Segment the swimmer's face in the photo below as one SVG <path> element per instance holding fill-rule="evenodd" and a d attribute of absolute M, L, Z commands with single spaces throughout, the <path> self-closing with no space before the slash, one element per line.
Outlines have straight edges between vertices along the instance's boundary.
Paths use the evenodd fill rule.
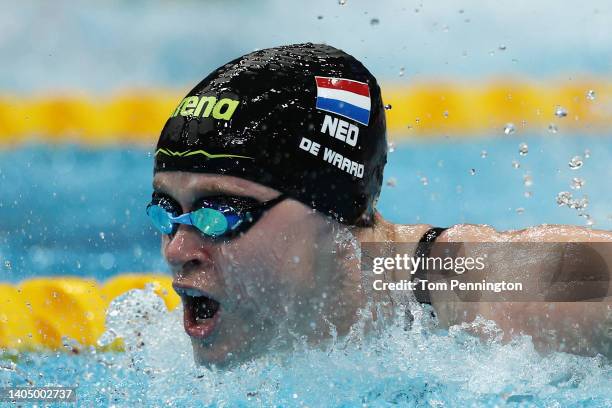
<path fill-rule="evenodd" d="M 352 245 L 336 244 L 339 231 L 345 231 L 344 227 L 295 200 L 287 198 L 270 209 L 245 233 L 229 240 L 214 241 L 204 236 L 194 226 L 180 225 L 174 235 L 162 235 L 162 252 L 173 274 L 175 288 L 183 300 L 185 330 L 191 338 L 196 361 L 201 364 L 221 364 L 254 356 L 271 347 L 276 341 L 286 343 L 286 333 L 302 334 L 311 339 L 326 336 L 330 330 L 325 321 L 333 321 L 341 332 L 346 324 L 342 304 L 352 296 L 341 293 L 347 286 L 338 261 L 341 256 L 345 263 Z M 262 202 L 278 197 L 279 192 L 265 186 L 235 177 L 183 172 L 159 172 L 154 179 L 154 191 L 169 196 L 180 205 L 182 213 L 193 211 L 193 204 L 203 197 L 224 195 L 249 197 Z"/>

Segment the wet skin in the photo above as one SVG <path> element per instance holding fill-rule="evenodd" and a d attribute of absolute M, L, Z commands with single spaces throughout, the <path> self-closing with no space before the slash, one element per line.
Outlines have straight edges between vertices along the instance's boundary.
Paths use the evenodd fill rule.
<path fill-rule="evenodd" d="M 359 316 L 366 316 L 366 325 L 379 319 L 373 308 L 365 308 L 368 297 L 378 306 L 377 313 L 391 313 L 397 302 L 392 293 L 372 291 L 362 280 L 357 248 L 361 242 L 405 242 L 415 246 L 430 225 L 399 225 L 386 222 L 377 212 L 374 226 L 369 228 L 346 227 L 295 200 L 287 199 L 270 209 L 245 234 L 227 241 L 211 241 L 192 226 L 180 225 L 175 235 L 162 237 L 162 252 L 174 276 L 174 287 L 183 298 L 186 331 L 191 337 L 196 363 L 221 365 L 246 360 L 270 351 L 276 347 L 284 348 L 301 335 L 314 345 L 331 336 L 334 329 L 340 337 L 347 333 Z M 532 336 L 536 347 L 543 351 L 558 350 L 590 355 L 601 353 L 612 357 L 612 324 L 611 287 L 608 274 L 602 278 L 603 293 L 597 301 L 570 302 L 558 297 L 530 302 L 469 302 L 437 296 L 432 297 L 432 304 L 442 327 L 473 321 L 478 315 L 493 320 L 504 332 L 504 340 L 509 341 L 514 335 L 525 334 Z M 235 177 L 183 172 L 160 172 L 154 177 L 154 189 L 171 197 L 181 205 L 183 213 L 193 210 L 192 205 L 204 196 L 217 195 L 247 196 L 262 202 L 275 198 L 279 192 L 265 186 Z M 498 232 L 489 226 L 455 225 L 441 235 L 436 242 L 612 242 L 612 233 L 569 226 L 546 225 L 518 231 Z M 517 270 L 509 264 L 488 265 L 485 275 L 513 281 Z M 198 305 L 193 294 L 205 299 L 213 299 L 216 304 L 214 317 L 196 320 Z M 612 268 L 612 250 L 600 254 L 604 273 Z M 537 266 L 545 275 L 557 273 L 546 263 Z M 392 280 L 411 279 L 394 271 Z"/>
<path fill-rule="evenodd" d="M 363 305 L 363 296 L 359 294 L 359 269 L 353 246 L 337 238 L 339 234 L 346 233 L 345 227 L 295 200 L 287 199 L 272 207 L 243 235 L 224 241 L 214 241 L 202 235 L 194 226 L 180 225 L 175 234 L 162 236 L 162 253 L 172 271 L 175 289 L 182 296 L 185 313 L 185 329 L 191 337 L 196 361 L 201 364 L 224 364 L 230 361 L 239 361 L 260 354 L 273 344 L 286 346 L 294 336 L 289 334 L 305 335 L 311 341 L 330 335 L 330 321 L 340 334 L 346 333 L 355 318 L 357 309 Z M 262 202 L 275 198 L 279 192 L 259 184 L 233 177 L 183 172 L 159 172 L 154 179 L 154 189 L 173 198 L 182 208 L 182 212 L 193 211 L 192 205 L 204 196 L 217 195 L 246 196 Z M 213 299 L 219 306 L 211 320 L 195 319 L 197 299 L 190 295 Z"/>

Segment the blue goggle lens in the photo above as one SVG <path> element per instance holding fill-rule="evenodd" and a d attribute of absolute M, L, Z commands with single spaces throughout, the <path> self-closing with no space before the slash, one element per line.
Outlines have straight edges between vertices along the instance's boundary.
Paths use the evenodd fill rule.
<path fill-rule="evenodd" d="M 217 210 L 209 208 L 203 208 L 191 213 L 191 219 L 194 226 L 207 236 L 216 237 L 224 234 L 229 228 L 229 224 L 225 215 L 221 212 Z"/>
<path fill-rule="evenodd" d="M 204 234 L 211 237 L 217 237 L 224 234 L 230 228 L 228 220 L 223 212 L 210 208 L 202 208 L 198 210 L 190 213 L 191 224 L 197 228 Z M 172 234 L 176 219 L 167 209 L 158 205 L 152 205 L 148 207 L 147 212 L 154 226 L 161 232 L 165 234 Z"/>
<path fill-rule="evenodd" d="M 174 225 L 171 220 L 171 214 L 164 208 L 158 205 L 152 205 L 148 207 L 147 212 L 154 226 L 161 232 L 165 234 L 169 234 L 172 232 Z"/>
<path fill-rule="evenodd" d="M 205 235 L 212 238 L 231 235 L 247 229 L 256 221 L 263 211 L 284 200 L 285 196 L 281 195 L 274 199 L 261 203 L 252 203 L 243 198 L 232 197 L 210 198 L 205 200 L 202 207 L 194 211 L 180 215 L 176 215 L 181 208 L 169 198 L 157 198 L 154 194 L 154 199 L 147 207 L 146 211 L 154 226 L 163 234 L 172 234 L 179 223 L 194 226 Z"/>

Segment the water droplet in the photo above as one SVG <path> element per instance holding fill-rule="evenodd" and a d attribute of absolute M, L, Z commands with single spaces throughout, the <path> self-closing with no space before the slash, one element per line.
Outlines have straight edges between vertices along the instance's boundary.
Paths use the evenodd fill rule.
<path fill-rule="evenodd" d="M 559 192 L 557 196 L 556 201 L 559 206 L 569 205 L 569 204 L 572 199 L 572 195 L 570 192 L 564 191 L 563 192 Z"/>
<path fill-rule="evenodd" d="M 525 191 L 524 193 L 524 197 L 527 198 L 531 198 L 533 194 L 531 191 Z"/>
<path fill-rule="evenodd" d="M 100 232 L 99 235 L 100 239 L 104 240 L 105 239 L 105 235 L 104 232 Z"/>
<path fill-rule="evenodd" d="M 10 270 L 12 267 L 11 261 L 9 260 L 5 260 L 4 265 L 6 269 Z"/>
<path fill-rule="evenodd" d="M 390 104 L 385 104 L 384 107 L 385 110 L 390 110 L 392 109 L 392 105 Z"/>
<path fill-rule="evenodd" d="M 579 199 L 570 199 L 567 205 L 571 208 L 574 209 L 578 210 L 582 210 L 588 207 L 589 203 L 588 195 L 587 197 L 586 195 Z"/>
<path fill-rule="evenodd" d="M 386 183 L 387 186 L 391 187 L 395 187 L 397 184 L 397 179 L 395 178 L 390 178 Z"/>
<path fill-rule="evenodd" d="M 525 187 L 531 187 L 533 184 L 533 180 L 531 175 L 527 174 L 526 173 L 523 177 L 523 182 Z"/>
<path fill-rule="evenodd" d="M 399 71 L 399 75 L 400 77 L 404 76 L 405 72 L 405 68 L 403 67 L 401 67 Z"/>
<path fill-rule="evenodd" d="M 425 186 L 429 185 L 428 184 L 428 178 L 426 176 L 422 176 L 420 179 L 421 183 Z"/>
<path fill-rule="evenodd" d="M 342 6 L 346 4 L 346 0 L 338 0 L 338 4 Z"/>
<path fill-rule="evenodd" d="M 106 270 L 112 269 L 114 265 L 115 267 L 115 257 L 110 253 L 106 252 L 102 254 L 101 254 L 99 258 L 99 262 L 102 267 Z"/>
<path fill-rule="evenodd" d="M 505 133 L 503 134 L 509 135 L 515 133 L 515 125 L 512 123 L 507 123 L 504 127 L 503 132 Z"/>
<path fill-rule="evenodd" d="M 318 15 L 317 18 L 318 20 L 322 20 L 323 18 L 323 16 L 322 15 Z"/>
<path fill-rule="evenodd" d="M 392 142 L 388 142 L 387 145 L 388 149 L 388 153 L 393 153 L 395 150 L 395 144 Z"/>
<path fill-rule="evenodd" d="M 571 158 L 568 164 L 571 170 L 576 170 L 582 167 L 583 163 L 583 160 L 581 156 L 575 156 Z"/>
<path fill-rule="evenodd" d="M 585 180 L 581 178 L 575 177 L 571 179 L 573 180 L 572 181 L 570 187 L 575 190 L 580 189 L 585 185 Z"/>
<path fill-rule="evenodd" d="M 566 117 L 568 113 L 566 109 L 561 106 L 557 106 L 554 113 L 556 117 L 561 118 L 562 118 Z"/>
<path fill-rule="evenodd" d="M 584 157 L 585 159 L 589 159 L 591 155 L 591 151 L 589 149 L 585 149 L 584 152 Z"/>
<path fill-rule="evenodd" d="M 446 109 L 443 113 L 444 118 L 448 118 L 449 114 L 447 110 Z"/>
<path fill-rule="evenodd" d="M 502 45 L 504 44 L 500 45 L 499 45 L 498 49 L 501 51 L 505 51 L 507 49 L 506 45 Z"/>
<path fill-rule="evenodd" d="M 514 160 L 512 162 L 512 167 L 516 169 L 520 168 L 520 163 Z"/>
<path fill-rule="evenodd" d="M 516 208 L 516 212 L 518 215 L 522 215 L 525 211 L 526 210 L 522 207 L 518 207 L 520 208 Z"/>
<path fill-rule="evenodd" d="M 470 176 L 471 174 L 472 176 L 476 174 L 476 170 L 473 168 L 471 168 L 469 174 L 470 172 Z"/>
<path fill-rule="evenodd" d="M 372 18 L 370 21 L 370 25 L 374 26 L 379 24 L 380 22 L 378 18 Z"/>
<path fill-rule="evenodd" d="M 587 91 L 586 96 L 587 99 L 593 101 L 591 100 L 595 100 L 596 96 L 596 92 L 592 89 Z"/>
<path fill-rule="evenodd" d="M 480 157 L 484 159 L 487 158 L 488 154 L 489 153 L 485 150 L 482 150 L 480 156 Z"/>
<path fill-rule="evenodd" d="M 558 128 L 554 123 L 550 123 L 548 126 L 548 130 L 549 132 L 554 134 L 558 133 Z"/>
<path fill-rule="evenodd" d="M 528 153 L 528 145 L 524 142 L 519 145 L 519 154 L 522 156 L 526 156 Z"/>

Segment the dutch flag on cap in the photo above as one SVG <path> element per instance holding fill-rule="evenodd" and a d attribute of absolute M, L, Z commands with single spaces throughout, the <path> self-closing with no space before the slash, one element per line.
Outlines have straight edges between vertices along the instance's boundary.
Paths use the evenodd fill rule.
<path fill-rule="evenodd" d="M 316 76 L 317 93 L 316 108 L 325 111 L 335 113 L 367 126 L 369 121 L 370 109 L 371 104 L 368 84 L 348 79 L 325 77 Z"/>

